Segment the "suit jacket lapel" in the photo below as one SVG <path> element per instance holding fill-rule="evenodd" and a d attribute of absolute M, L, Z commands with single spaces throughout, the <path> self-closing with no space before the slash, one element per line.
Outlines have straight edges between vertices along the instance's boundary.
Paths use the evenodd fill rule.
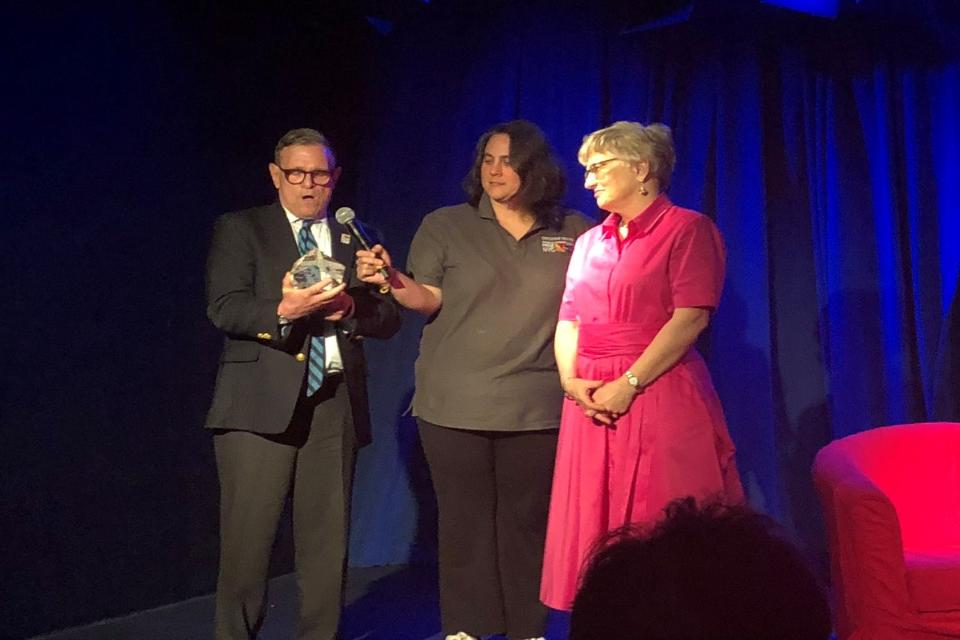
<path fill-rule="evenodd" d="M 330 229 L 332 258 L 345 265 L 349 272 L 354 262 L 356 249 L 355 240 L 346 227 L 337 222 L 333 216 L 328 215 L 328 224 Z"/>
<path fill-rule="evenodd" d="M 269 246 L 274 248 L 268 251 L 273 259 L 283 266 L 283 272 L 288 271 L 292 265 L 300 256 L 299 249 L 285 212 L 278 201 L 271 208 L 271 214 L 267 217 L 264 230 Z M 346 266 L 349 276 L 354 264 L 356 249 L 356 241 L 345 226 L 338 223 L 332 215 L 327 215 L 327 222 L 330 232 L 332 258 Z"/>
<path fill-rule="evenodd" d="M 293 263 L 301 256 L 285 211 L 277 201 L 271 208 L 271 212 L 265 222 L 265 232 L 269 246 L 273 248 L 268 250 L 269 254 L 283 265 L 284 272 L 289 270 Z"/>

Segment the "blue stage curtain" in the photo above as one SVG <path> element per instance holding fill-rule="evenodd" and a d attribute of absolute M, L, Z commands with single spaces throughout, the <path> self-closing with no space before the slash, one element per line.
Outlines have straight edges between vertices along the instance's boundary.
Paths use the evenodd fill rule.
<path fill-rule="evenodd" d="M 960 285 L 958 285 L 947 321 L 941 333 L 941 339 L 939 343 L 935 377 L 936 385 L 934 396 L 934 411 L 933 415 L 935 419 L 960 422 Z"/>
<path fill-rule="evenodd" d="M 575 153 L 584 134 L 619 119 L 667 122 L 674 130 L 678 160 L 671 198 L 716 218 L 729 252 L 726 292 L 703 345 L 738 448 L 738 461 L 752 503 L 777 517 L 817 551 L 824 548 L 821 522 L 808 471 L 815 452 L 831 439 L 881 425 L 936 418 L 937 374 L 951 368 L 942 362 L 948 312 L 960 271 L 960 64 L 957 57 L 900 42 L 888 49 L 848 37 L 857 27 L 803 21 L 806 37 L 787 37 L 796 26 L 781 17 L 776 24 L 740 23 L 735 27 L 701 24 L 620 36 L 613 16 L 593 10 L 539 10 L 524 5 L 452 10 L 439 4 L 399 25 L 381 44 L 373 123 L 362 158 L 359 210 L 384 232 L 399 263 L 424 213 L 462 200 L 459 183 L 469 166 L 475 140 L 492 123 L 521 116 L 539 123 L 553 142 L 568 169 L 568 203 L 596 216 L 591 196 L 583 188 Z M 389 375 L 372 378 L 377 442 L 360 455 L 350 561 L 358 565 L 405 562 L 426 546 L 424 509 L 432 509 L 411 420 L 397 417 L 409 398 L 420 323 L 412 321 L 396 341 L 375 347 L 379 361 L 389 363 Z"/>

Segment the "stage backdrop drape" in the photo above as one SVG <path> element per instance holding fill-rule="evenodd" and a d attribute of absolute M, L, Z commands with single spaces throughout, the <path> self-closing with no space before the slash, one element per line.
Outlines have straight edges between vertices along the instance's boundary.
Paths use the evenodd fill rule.
<path fill-rule="evenodd" d="M 696 20 L 664 29 L 622 33 L 623 13 L 508 5 L 472 10 L 440 4 L 410 16 L 379 42 L 374 129 L 365 140 L 358 211 L 384 230 L 400 263 L 420 218 L 434 208 L 463 200 L 458 185 L 468 167 L 476 137 L 495 122 L 523 116 L 543 126 L 567 166 L 569 204 L 596 216 L 591 196 L 583 189 L 575 152 L 584 134 L 617 120 L 662 121 L 674 128 L 678 162 L 670 197 L 716 219 L 729 251 L 727 288 L 703 345 L 738 448 L 738 460 L 752 503 L 786 523 L 815 553 L 824 551 L 822 526 L 808 471 L 815 452 L 831 439 L 884 424 L 943 418 L 934 407 L 939 350 L 960 268 L 960 89 L 960 63 L 929 24 L 917 22 L 900 37 L 875 38 L 877 21 L 859 16 L 832 22 L 778 11 Z M 383 347 L 383 360 L 399 363 L 373 393 L 389 399 L 379 407 L 376 444 L 361 453 L 350 561 L 362 565 L 407 561 L 416 535 L 416 511 L 424 477 L 404 456 L 417 449 L 411 421 L 395 417 L 413 387 L 411 366 L 420 325 L 411 321 L 401 339 Z"/>

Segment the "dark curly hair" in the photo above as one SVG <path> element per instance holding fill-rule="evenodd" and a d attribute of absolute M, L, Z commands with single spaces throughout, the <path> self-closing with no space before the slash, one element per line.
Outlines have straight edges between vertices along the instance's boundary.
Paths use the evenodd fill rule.
<path fill-rule="evenodd" d="M 700 506 L 691 497 L 675 501 L 667 506 L 665 519 L 652 528 L 627 527 L 613 532 L 596 543 L 573 604 L 569 640 L 654 640 L 827 640 L 831 630 L 830 608 L 821 584 L 801 554 L 784 536 L 778 524 L 768 516 L 744 506 L 725 506 L 714 501 Z"/>
<path fill-rule="evenodd" d="M 563 210 L 559 203 L 564 194 L 566 185 L 563 172 L 543 132 L 534 124 L 525 120 L 515 120 L 496 125 L 481 136 L 477 144 L 474 162 L 463 182 L 463 187 L 472 206 L 476 207 L 484 193 L 481 181 L 481 167 L 486 146 L 492 135 L 503 133 L 510 138 L 510 164 L 520 177 L 521 185 L 516 197 L 519 204 L 533 213 L 539 223 L 552 228 L 560 228 L 563 216 Z"/>

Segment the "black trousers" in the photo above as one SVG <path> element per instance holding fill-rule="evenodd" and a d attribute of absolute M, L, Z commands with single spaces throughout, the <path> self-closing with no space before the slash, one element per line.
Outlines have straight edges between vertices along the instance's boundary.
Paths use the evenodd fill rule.
<path fill-rule="evenodd" d="M 313 397 L 300 399 L 289 428 L 282 434 L 266 435 L 242 431 L 218 431 L 213 438 L 221 489 L 220 512 L 220 566 L 217 586 L 215 636 L 219 640 L 247 640 L 255 638 L 264 621 L 269 561 L 285 500 L 291 495 L 297 581 L 300 594 L 300 616 L 296 638 L 307 640 L 334 640 L 342 606 L 351 484 L 355 457 L 355 437 L 346 385 L 335 380 L 326 381 Z"/>
<path fill-rule="evenodd" d="M 440 599 L 443 631 L 450 634 L 463 631 L 475 636 L 503 633 L 513 639 L 543 636 L 547 610 L 538 599 L 550 492 L 558 431 L 510 432 L 472 431 L 443 427 L 419 420 L 419 431 L 438 500 Z"/>

